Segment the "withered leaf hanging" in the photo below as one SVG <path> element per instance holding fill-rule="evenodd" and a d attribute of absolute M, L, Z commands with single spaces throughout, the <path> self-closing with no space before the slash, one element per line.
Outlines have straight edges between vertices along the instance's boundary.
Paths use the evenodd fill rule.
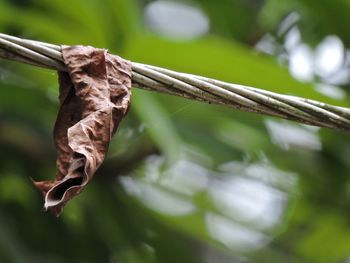
<path fill-rule="evenodd" d="M 64 206 L 71 198 L 80 193 L 91 179 L 96 171 L 103 161 L 108 150 L 110 140 L 116 131 L 119 124 L 127 112 L 130 103 L 131 91 L 131 63 L 117 56 L 109 54 L 106 50 L 97 49 L 92 47 L 76 46 L 62 46 L 62 53 L 68 72 L 59 72 L 60 93 L 59 97 L 60 108 L 54 129 L 54 139 L 58 153 L 56 178 L 52 181 L 33 182 L 44 195 L 45 201 L 44 208 L 57 216 L 61 213 Z"/>

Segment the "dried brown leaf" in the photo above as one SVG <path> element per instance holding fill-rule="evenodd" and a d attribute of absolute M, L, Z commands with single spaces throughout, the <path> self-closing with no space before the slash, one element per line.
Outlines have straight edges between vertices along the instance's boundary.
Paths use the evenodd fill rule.
<path fill-rule="evenodd" d="M 63 46 L 62 51 L 64 60 L 69 73 L 59 72 L 60 93 L 59 97 L 60 108 L 54 129 L 54 138 L 58 154 L 57 161 L 57 170 L 55 180 L 51 181 L 33 182 L 44 194 L 45 202 L 44 208 L 58 216 L 67 202 L 73 197 L 80 193 L 91 179 L 105 158 L 110 141 L 117 129 L 119 124 L 127 112 L 129 106 L 131 94 L 131 63 L 117 56 L 108 54 L 106 50 L 97 49 L 92 47 L 74 46 Z"/>

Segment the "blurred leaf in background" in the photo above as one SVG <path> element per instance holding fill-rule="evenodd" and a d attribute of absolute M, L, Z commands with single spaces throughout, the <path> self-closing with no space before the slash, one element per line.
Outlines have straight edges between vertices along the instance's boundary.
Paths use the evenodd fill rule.
<path fill-rule="evenodd" d="M 151 262 L 204 262 L 208 263 L 247 262 L 348 262 L 350 258 L 350 184 L 349 135 L 335 131 L 317 128 L 241 112 L 141 90 L 134 89 L 131 110 L 111 144 L 108 157 L 87 189 L 69 204 L 59 219 L 42 212 L 42 196 L 32 187 L 29 177 L 39 180 L 53 178 L 55 171 L 55 153 L 51 133 L 58 107 L 57 77 L 55 72 L 7 61 L 0 61 L 0 262 L 121 262 L 126 263 Z M 60 44 L 81 44 L 107 48 L 112 52 L 131 60 L 261 88 L 285 94 L 295 95 L 349 107 L 350 70 L 348 17 L 350 6 L 347 0 L 327 1 L 302 0 L 290 1 L 226 0 L 222 1 L 202 0 L 103 0 L 76 1 L 46 0 L 2 0 L 0 4 L 0 32 Z"/>

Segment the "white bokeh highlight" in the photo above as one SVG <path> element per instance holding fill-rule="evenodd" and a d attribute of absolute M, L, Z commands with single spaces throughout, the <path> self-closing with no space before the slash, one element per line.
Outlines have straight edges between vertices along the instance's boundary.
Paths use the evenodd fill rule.
<path fill-rule="evenodd" d="M 145 20 L 146 23 L 152 30 L 160 35 L 171 38 L 181 40 L 188 40 L 200 37 L 208 32 L 210 27 L 209 19 L 203 11 L 199 7 L 182 2 L 156 0 L 147 5 L 144 12 Z"/>

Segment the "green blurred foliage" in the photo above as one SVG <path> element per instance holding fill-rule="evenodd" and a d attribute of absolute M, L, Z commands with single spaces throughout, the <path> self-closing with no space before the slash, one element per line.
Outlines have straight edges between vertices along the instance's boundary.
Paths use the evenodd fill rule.
<path fill-rule="evenodd" d="M 61 217 L 55 218 L 42 211 L 42 198 L 32 185 L 30 179 L 40 180 L 52 178 L 55 172 L 55 152 L 51 133 L 58 107 L 56 72 L 11 62 L 0 61 L 0 262 L 120 262 L 124 263 L 153 262 L 345 262 L 350 259 L 350 230 L 349 226 L 350 184 L 348 177 L 350 169 L 350 148 L 349 135 L 325 129 L 319 130 L 288 122 L 141 90 L 134 89 L 131 110 L 111 144 L 108 157 L 93 181 L 81 195 L 70 202 Z M 265 34 L 270 33 L 282 47 L 284 36 L 277 33 L 282 20 L 294 11 L 301 17 L 296 23 L 306 44 L 315 46 L 327 35 L 337 35 L 348 48 L 350 38 L 348 26 L 350 7 L 347 0 L 327 1 L 301 0 L 289 1 L 223 0 L 175 1 L 201 8 L 210 21 L 210 32 L 198 38 L 189 40 L 170 39 L 158 34 L 145 22 L 144 9 L 154 1 L 138 0 L 79 0 L 75 1 L 45 0 L 1 0 L 0 5 L 0 32 L 61 44 L 82 44 L 103 47 L 128 59 L 201 75 L 345 106 L 350 105 L 346 95 L 341 101 L 317 92 L 313 83 L 300 83 L 291 76 L 285 63 L 279 64 L 277 57 L 259 53 L 254 47 Z M 346 91 L 350 87 L 347 83 L 339 87 Z M 275 135 L 276 126 L 282 129 Z"/>

